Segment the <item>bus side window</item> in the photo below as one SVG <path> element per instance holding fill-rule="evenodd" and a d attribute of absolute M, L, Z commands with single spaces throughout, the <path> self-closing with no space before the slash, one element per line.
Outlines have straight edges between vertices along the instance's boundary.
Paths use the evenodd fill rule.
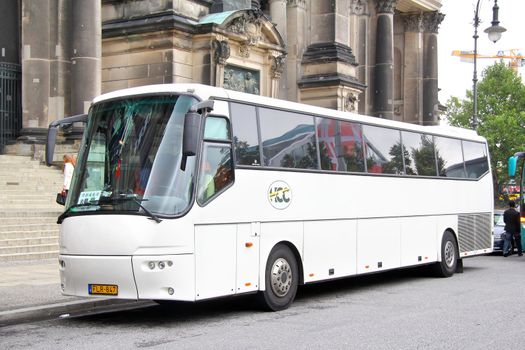
<path fill-rule="evenodd" d="M 230 113 L 232 122 L 233 134 L 233 141 L 235 153 L 235 161 L 237 165 L 257 166 L 261 165 L 259 144 L 258 125 L 257 121 L 256 110 L 254 106 L 230 102 Z"/>
<path fill-rule="evenodd" d="M 233 169 L 232 148 L 229 123 L 226 118 L 218 116 L 207 116 L 205 124 L 204 139 L 197 191 L 197 201 L 199 205 L 204 205 L 217 195 L 228 187 L 232 183 L 234 178 Z"/>
<path fill-rule="evenodd" d="M 228 187 L 233 181 L 234 177 L 232 164 L 231 147 L 218 144 L 205 143 L 201 163 L 201 167 L 199 177 L 197 195 L 197 202 L 201 205 L 205 204 L 217 194 Z"/>

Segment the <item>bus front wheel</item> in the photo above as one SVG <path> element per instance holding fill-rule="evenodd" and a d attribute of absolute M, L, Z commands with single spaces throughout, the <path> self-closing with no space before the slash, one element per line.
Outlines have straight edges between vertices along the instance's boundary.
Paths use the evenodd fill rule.
<path fill-rule="evenodd" d="M 442 240 L 441 251 L 441 261 L 435 264 L 435 272 L 438 277 L 449 277 L 453 275 L 457 267 L 459 254 L 458 249 L 454 236 L 450 231 L 446 231 L 443 236 Z"/>
<path fill-rule="evenodd" d="M 268 258 L 265 273 L 265 290 L 261 292 L 260 297 L 263 307 L 269 310 L 274 311 L 284 310 L 290 306 L 294 299 L 297 291 L 299 276 L 297 262 L 293 253 L 287 246 L 280 244 L 273 248 Z"/>

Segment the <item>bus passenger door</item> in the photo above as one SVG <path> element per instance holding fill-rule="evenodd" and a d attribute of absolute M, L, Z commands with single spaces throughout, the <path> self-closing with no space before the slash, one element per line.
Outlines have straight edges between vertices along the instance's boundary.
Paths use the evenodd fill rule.
<path fill-rule="evenodd" d="M 260 222 L 251 222 L 253 223 L 239 224 L 237 226 L 237 256 L 236 293 L 240 293 L 254 291 L 258 290 L 259 284 L 259 278 L 258 274 L 259 270 L 259 244 L 260 230 L 261 226 Z"/>

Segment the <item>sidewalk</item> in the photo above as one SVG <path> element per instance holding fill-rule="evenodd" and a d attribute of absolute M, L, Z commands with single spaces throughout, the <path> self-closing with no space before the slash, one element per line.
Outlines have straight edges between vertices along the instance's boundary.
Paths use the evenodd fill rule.
<path fill-rule="evenodd" d="M 66 296 L 61 295 L 58 263 L 57 259 L 23 261 L 0 263 L 0 327 L 12 324 L 53 318 L 75 313 L 95 312 L 117 306 L 136 307 L 152 303 L 147 301 L 124 300 L 103 298 L 97 299 Z"/>

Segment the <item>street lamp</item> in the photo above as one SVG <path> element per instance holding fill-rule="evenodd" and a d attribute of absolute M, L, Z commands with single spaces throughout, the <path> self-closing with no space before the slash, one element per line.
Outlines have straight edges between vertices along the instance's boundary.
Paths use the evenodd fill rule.
<path fill-rule="evenodd" d="M 475 11 L 474 24 L 474 61 L 473 84 L 473 113 L 472 128 L 476 131 L 478 123 L 477 106 L 477 51 L 478 27 L 480 23 L 480 20 L 478 15 L 480 3 L 481 0 L 478 0 Z M 505 27 L 500 26 L 498 18 L 499 7 L 497 4 L 497 0 L 494 0 L 493 13 L 493 19 L 490 27 L 483 31 L 488 34 L 489 39 L 495 43 L 501 38 L 502 33 L 506 31 Z"/>

